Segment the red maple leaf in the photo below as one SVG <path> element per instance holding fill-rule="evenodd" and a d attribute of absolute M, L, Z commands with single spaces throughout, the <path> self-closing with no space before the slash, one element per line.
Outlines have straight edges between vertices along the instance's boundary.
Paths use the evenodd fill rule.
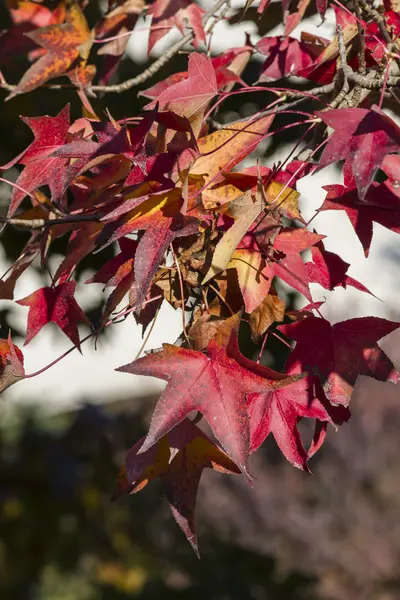
<path fill-rule="evenodd" d="M 346 161 L 343 168 L 344 180 L 344 185 L 337 184 L 322 186 L 328 193 L 319 211 L 341 210 L 345 211 L 363 247 L 365 256 L 368 256 L 373 234 L 373 223 L 376 222 L 396 233 L 400 233 L 400 199 L 393 184 L 389 179 L 379 185 L 375 183 L 370 187 L 364 201 L 360 201 L 350 167 Z"/>
<path fill-rule="evenodd" d="M 315 61 L 308 51 L 306 46 L 294 38 L 277 36 L 275 37 L 266 37 L 260 40 L 256 45 L 256 49 L 263 54 L 267 56 L 267 60 L 263 64 L 259 81 L 264 82 L 279 80 L 286 76 L 296 75 L 298 71 L 310 67 Z"/>
<path fill-rule="evenodd" d="M 13 344 L 10 334 L 8 339 L 0 339 L 0 394 L 2 392 L 14 383 L 24 378 L 25 374 L 24 367 L 24 358 L 20 349 L 15 345 Z"/>
<path fill-rule="evenodd" d="M 346 262 L 338 255 L 326 250 L 322 241 L 311 248 L 312 262 L 306 262 L 309 283 L 317 283 L 326 289 L 332 290 L 336 287 L 344 287 L 351 286 L 361 291 L 371 294 L 371 292 L 362 284 L 353 278 L 346 274 L 350 264 Z"/>
<path fill-rule="evenodd" d="M 26 72 L 15 89 L 8 97 L 9 99 L 19 94 L 33 90 L 39 87 L 48 80 L 66 73 L 74 62 L 82 54 L 86 54 L 82 46 L 90 41 L 90 31 L 82 11 L 77 3 L 73 3 L 68 10 L 66 17 L 66 23 L 51 25 L 37 29 L 26 35 L 35 42 L 46 50 L 46 54 L 37 60 Z"/>
<path fill-rule="evenodd" d="M 79 321 L 92 325 L 76 301 L 74 296 L 76 285 L 76 281 L 69 281 L 52 288 L 44 287 L 34 292 L 23 299 L 17 301 L 21 306 L 29 306 L 27 330 L 25 345 L 31 341 L 47 323 L 53 322 L 65 333 L 78 349 L 80 349 L 80 343 L 78 329 L 77 325 Z"/>
<path fill-rule="evenodd" d="M 253 393 L 248 395 L 251 429 L 251 452 L 255 452 L 271 432 L 276 442 L 282 452 L 289 462 L 302 470 L 309 471 L 307 464 L 309 456 L 303 445 L 298 427 L 298 423 L 301 418 L 317 419 L 322 422 L 332 423 L 332 419 L 326 407 L 317 396 L 314 391 L 314 386 L 310 386 L 310 382 L 303 379 L 284 388 L 262 393 Z"/>
<path fill-rule="evenodd" d="M 192 126 L 195 133 L 199 135 L 205 111 L 210 101 L 218 92 L 218 88 L 215 70 L 211 60 L 203 54 L 194 53 L 189 56 L 188 71 L 188 77 L 164 89 L 155 100 L 146 106 L 147 109 L 155 108 L 159 104 L 161 110 L 168 110 L 188 119 Z"/>
<path fill-rule="evenodd" d="M 286 367 L 289 374 L 299 373 L 307 371 L 310 384 L 313 376 L 318 375 L 327 398 L 331 403 L 348 406 L 354 383 L 359 375 L 366 375 L 381 381 L 389 380 L 396 382 L 400 381 L 400 376 L 394 368 L 392 363 L 379 347 L 377 343 L 381 338 L 398 328 L 400 324 L 376 317 L 356 318 L 331 325 L 325 318 L 309 317 L 291 324 L 278 326 L 279 330 L 297 342 L 294 350 L 289 357 Z"/>
<path fill-rule="evenodd" d="M 176 26 L 183 36 L 187 22 L 192 28 L 194 33 L 194 46 L 197 47 L 200 42 L 205 42 L 205 34 L 202 22 L 202 17 L 206 12 L 191 0 L 157 0 L 148 8 L 148 14 L 152 16 L 152 26 L 149 37 L 148 53 L 150 53 L 155 44 L 167 34 L 170 29 Z"/>
<path fill-rule="evenodd" d="M 119 371 L 156 377 L 169 382 L 155 409 L 148 434 L 140 451 L 144 452 L 153 446 L 164 435 L 177 425 L 193 410 L 201 412 L 207 420 L 215 436 L 242 472 L 248 476 L 247 462 L 250 449 L 250 429 L 246 393 L 268 391 L 288 384 L 289 380 L 284 376 L 249 360 L 239 353 L 237 342 L 237 333 L 240 320 L 237 315 L 223 323 L 223 332 L 211 340 L 205 353 L 167 344 L 163 344 L 163 349 L 117 369 Z"/>
<path fill-rule="evenodd" d="M 107 245 L 134 231 L 145 231 L 140 239 L 135 258 L 134 265 L 137 310 L 139 311 L 148 291 L 151 281 L 169 246 L 176 238 L 184 237 L 198 232 L 198 222 L 195 218 L 183 216 L 180 211 L 183 203 L 180 189 L 176 189 L 142 198 L 133 199 L 126 215 L 112 222 L 115 216 L 119 217 L 121 210 L 126 210 L 126 207 L 118 208 L 103 219 L 109 221 L 100 236 L 98 241 L 99 245 Z"/>
<path fill-rule="evenodd" d="M 195 508 L 198 486 L 204 468 L 211 468 L 217 471 L 236 474 L 241 472 L 227 455 L 196 426 L 189 419 L 184 419 L 156 444 L 144 452 L 140 452 L 144 439 L 139 440 L 127 453 L 125 459 L 125 465 L 120 474 L 114 497 L 119 497 L 125 493 L 136 493 L 144 488 L 150 480 L 160 477 L 174 518 L 186 536 L 197 556 L 199 556 L 195 520 Z"/>
<path fill-rule="evenodd" d="M 23 121 L 32 129 L 35 139 L 26 150 L 1 168 L 6 170 L 18 162 L 26 166 L 16 181 L 16 186 L 13 191 L 8 212 L 9 217 L 13 215 L 27 194 L 44 185 L 48 185 L 53 196 L 59 197 L 61 193 L 61 183 L 60 172 L 66 164 L 66 160 L 49 156 L 55 151 L 66 143 L 70 121 L 70 108 L 68 103 L 56 117 L 45 116 L 41 117 L 22 117 Z"/>
<path fill-rule="evenodd" d="M 301 253 L 321 240 L 324 236 L 309 231 L 305 229 L 292 229 L 288 228 L 282 230 L 275 238 L 272 248 L 272 252 L 267 250 L 271 258 L 267 261 L 267 265 L 263 273 L 264 277 L 268 277 L 272 281 L 273 277 L 276 276 L 301 293 L 311 302 L 312 299 L 308 284 L 307 269 L 302 257 Z M 265 249 L 261 243 L 261 249 Z"/>
<path fill-rule="evenodd" d="M 360 199 L 364 200 L 368 189 L 372 182 L 377 171 L 386 155 L 399 149 L 400 143 L 400 129 L 379 107 L 375 106 L 371 109 L 357 108 L 335 109 L 314 113 L 319 117 L 330 127 L 335 130 L 325 147 L 319 165 L 320 170 L 334 162 L 344 159 L 348 159 L 356 183 Z"/>

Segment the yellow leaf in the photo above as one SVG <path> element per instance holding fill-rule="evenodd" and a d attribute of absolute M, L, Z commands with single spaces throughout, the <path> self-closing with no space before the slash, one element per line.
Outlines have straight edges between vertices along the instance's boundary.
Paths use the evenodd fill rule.
<path fill-rule="evenodd" d="M 217 183 L 216 178 L 221 171 L 228 171 L 238 164 L 254 150 L 264 137 L 270 126 L 275 116 L 271 115 L 257 120 L 242 121 L 208 135 L 198 140 L 198 146 L 201 154 L 190 169 L 190 173 L 194 175 L 204 174 L 206 179 L 206 184 L 212 183 Z"/>

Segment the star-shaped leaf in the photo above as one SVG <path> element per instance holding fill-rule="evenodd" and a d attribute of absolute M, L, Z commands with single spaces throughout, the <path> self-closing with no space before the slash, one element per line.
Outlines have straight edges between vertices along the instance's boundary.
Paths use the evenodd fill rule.
<path fill-rule="evenodd" d="M 63 331 L 76 346 L 80 350 L 80 344 L 78 328 L 77 326 L 78 322 L 84 322 L 90 325 L 90 321 L 79 306 L 74 297 L 76 286 L 76 281 L 68 281 L 53 288 L 45 287 L 34 292 L 25 298 L 18 301 L 18 304 L 29 307 L 27 331 L 25 345 L 31 341 L 47 323 L 53 322 Z"/>
<path fill-rule="evenodd" d="M 283 454 L 290 463 L 303 470 L 309 471 L 307 464 L 308 454 L 303 445 L 298 427 L 298 423 L 301 418 L 316 419 L 323 422 L 332 422 L 330 415 L 324 406 L 314 393 L 313 388 L 307 380 L 303 379 L 284 388 L 262 393 L 253 393 L 248 395 L 249 409 L 251 416 L 251 451 L 255 452 L 271 432 Z"/>
<path fill-rule="evenodd" d="M 0 393 L 18 381 L 24 378 L 25 374 L 24 367 L 24 358 L 20 349 L 15 345 L 13 344 L 10 334 L 8 339 L 0 339 Z"/>
<path fill-rule="evenodd" d="M 180 189 L 176 189 L 142 198 L 133 198 L 132 207 L 122 218 L 112 221 L 114 215 L 119 215 L 121 209 L 116 209 L 115 213 L 111 213 L 104 219 L 110 221 L 99 237 L 99 245 L 107 245 L 132 232 L 145 230 L 140 239 L 135 257 L 134 266 L 137 310 L 139 311 L 148 291 L 152 278 L 163 259 L 166 251 L 171 243 L 177 238 L 195 234 L 198 230 L 198 220 L 191 217 L 184 217 L 180 212 L 183 202 Z"/>
<path fill-rule="evenodd" d="M 380 339 L 399 327 L 400 323 L 393 322 L 375 317 L 355 318 L 332 325 L 324 318 L 309 317 L 291 324 L 278 326 L 278 329 L 290 338 L 296 340 L 296 347 L 289 357 L 286 367 L 289 374 L 300 373 L 306 371 L 310 374 L 308 380 L 317 374 L 322 384 L 325 393 L 330 403 L 348 406 L 353 387 L 358 375 L 366 375 L 381 381 L 390 380 L 396 382 L 400 381 L 400 376 L 394 368 L 391 362 L 377 344 Z"/>
<path fill-rule="evenodd" d="M 160 93 L 155 100 L 144 108 L 154 108 L 158 102 L 161 110 L 169 110 L 188 119 L 196 136 L 200 133 L 205 111 L 213 97 L 218 93 L 218 89 L 216 75 L 211 59 L 202 54 L 194 53 L 189 56 L 188 71 L 188 77 L 183 80 L 169 86 Z"/>
<path fill-rule="evenodd" d="M 35 139 L 26 150 L 1 168 L 6 169 L 17 163 L 26 165 L 16 182 L 17 187 L 13 189 L 8 215 L 12 217 L 27 194 L 44 185 L 48 185 L 54 196 L 60 196 L 60 172 L 66 164 L 66 160 L 49 156 L 56 150 L 66 143 L 70 121 L 70 108 L 68 103 L 56 117 L 45 116 L 41 117 L 22 117 L 23 121 L 32 129 Z"/>
<path fill-rule="evenodd" d="M 215 436 L 231 458 L 239 467 L 244 474 L 248 475 L 248 458 L 250 446 L 250 429 L 247 408 L 246 393 L 267 391 L 287 385 L 290 380 L 284 376 L 247 359 L 238 351 L 237 334 L 240 318 L 236 315 L 224 323 L 216 337 L 211 340 L 205 353 L 167 344 L 163 344 L 163 349 L 139 359 L 116 370 L 139 375 L 147 375 L 159 378 L 169 382 L 155 409 L 148 434 L 140 452 L 148 450 L 192 411 L 196 410 L 202 413 L 207 420 Z"/>
<path fill-rule="evenodd" d="M 373 235 L 373 223 L 375 222 L 395 232 L 400 234 L 400 199 L 390 179 L 381 184 L 374 183 L 369 189 L 364 200 L 360 201 L 348 163 L 346 162 L 343 169 L 344 177 L 344 185 L 333 184 L 323 187 L 328 192 L 326 198 L 319 211 L 338 210 L 345 211 L 363 247 L 365 256 L 368 256 Z"/>
<path fill-rule="evenodd" d="M 332 290 L 336 287 L 344 287 L 351 286 L 361 291 L 371 294 L 371 292 L 362 284 L 353 278 L 346 274 L 350 264 L 346 262 L 337 254 L 326 251 L 322 241 L 311 248 L 312 262 L 306 263 L 308 277 L 310 283 L 317 283 L 326 289 Z"/>
<path fill-rule="evenodd" d="M 90 41 L 90 32 L 84 15 L 77 2 L 73 2 L 69 8 L 66 17 L 66 23 L 46 26 L 35 30 L 27 34 L 33 41 L 46 50 L 46 54 L 33 64 L 24 75 L 15 90 L 9 95 L 8 100 L 18 94 L 29 92 L 39 87 L 49 80 L 66 73 L 77 58 L 89 50 L 83 46 Z"/>
<path fill-rule="evenodd" d="M 161 478 L 163 485 L 173 516 L 189 541 L 197 556 L 199 556 L 195 520 L 195 508 L 198 486 L 204 468 L 210 468 L 223 473 L 236 474 L 241 472 L 227 455 L 196 426 L 189 419 L 184 419 L 156 444 L 146 451 L 138 453 L 145 438 L 138 441 L 128 452 L 125 458 L 125 465 L 120 474 L 114 497 L 118 497 L 125 493 L 135 493 L 142 490 L 152 479 Z"/>
<path fill-rule="evenodd" d="M 148 8 L 148 14 L 152 16 L 152 28 L 150 31 L 148 52 L 150 53 L 154 45 L 167 34 L 170 29 L 176 26 L 183 35 L 185 32 L 186 22 L 189 23 L 194 32 L 194 45 L 196 46 L 201 42 L 205 42 L 205 34 L 202 22 L 202 17 L 206 12 L 192 0 L 157 0 Z"/>
<path fill-rule="evenodd" d="M 386 155 L 399 149 L 400 143 L 400 128 L 380 109 L 375 106 L 371 109 L 357 108 L 335 109 L 314 113 L 335 130 L 325 147 L 318 168 L 323 168 L 332 163 L 344 159 L 348 160 L 354 176 L 360 199 L 363 201 L 377 171 Z"/>

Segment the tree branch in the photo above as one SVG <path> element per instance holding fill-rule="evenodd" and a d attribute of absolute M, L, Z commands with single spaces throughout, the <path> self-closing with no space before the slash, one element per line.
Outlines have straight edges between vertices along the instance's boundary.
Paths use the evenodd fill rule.
<path fill-rule="evenodd" d="M 84 90 L 88 93 L 102 92 L 105 93 L 121 93 L 145 82 L 161 69 L 178 51 L 193 40 L 194 36 L 194 32 L 190 31 L 186 35 L 176 42 L 169 48 L 153 63 L 141 73 L 135 77 L 115 85 L 93 85 L 89 86 Z M 218 0 L 214 6 L 202 16 L 202 22 L 204 26 L 208 23 L 211 18 L 215 16 L 220 9 L 225 6 L 229 7 L 231 0 Z M 48 89 L 58 90 L 66 88 L 77 88 L 72 84 L 51 84 L 43 87 L 48 87 Z M 16 85 L 9 84 L 5 81 L 4 77 L 0 76 L 0 86 L 8 91 L 12 92 L 16 89 Z"/>
<path fill-rule="evenodd" d="M 67 215 L 63 217 L 52 219 L 22 219 L 16 218 L 0 217 L 0 223 L 13 225 L 14 226 L 23 228 L 33 230 L 51 227 L 58 225 L 73 223 L 92 222 L 100 222 L 100 215 Z"/>

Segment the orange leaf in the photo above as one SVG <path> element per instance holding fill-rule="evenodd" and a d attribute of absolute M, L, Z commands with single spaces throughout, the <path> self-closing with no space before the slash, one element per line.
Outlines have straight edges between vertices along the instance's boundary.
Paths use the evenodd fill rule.
<path fill-rule="evenodd" d="M 279 297 L 274 290 L 271 289 L 269 294 L 264 299 L 260 305 L 254 310 L 250 316 L 250 327 L 253 340 L 257 343 L 270 326 L 276 321 L 280 322 L 283 320 L 285 312 L 285 304 Z"/>
<path fill-rule="evenodd" d="M 16 88 L 8 97 L 8 100 L 16 95 L 36 89 L 52 78 L 65 74 L 79 56 L 86 58 L 91 44 L 90 31 L 83 13 L 77 4 L 72 4 L 66 15 L 66 23 L 59 25 L 50 25 L 36 30 L 27 34 L 32 40 L 48 52 L 32 65 L 24 75 Z"/>
<path fill-rule="evenodd" d="M 238 123 L 217 131 L 198 140 L 198 146 L 201 153 L 190 170 L 190 175 L 197 175 L 204 174 L 206 177 L 206 183 L 217 183 L 217 177 L 221 171 L 230 171 L 234 166 L 238 164 L 251 153 L 262 140 L 272 123 L 274 116 L 271 115 L 257 120 L 242 121 Z"/>

